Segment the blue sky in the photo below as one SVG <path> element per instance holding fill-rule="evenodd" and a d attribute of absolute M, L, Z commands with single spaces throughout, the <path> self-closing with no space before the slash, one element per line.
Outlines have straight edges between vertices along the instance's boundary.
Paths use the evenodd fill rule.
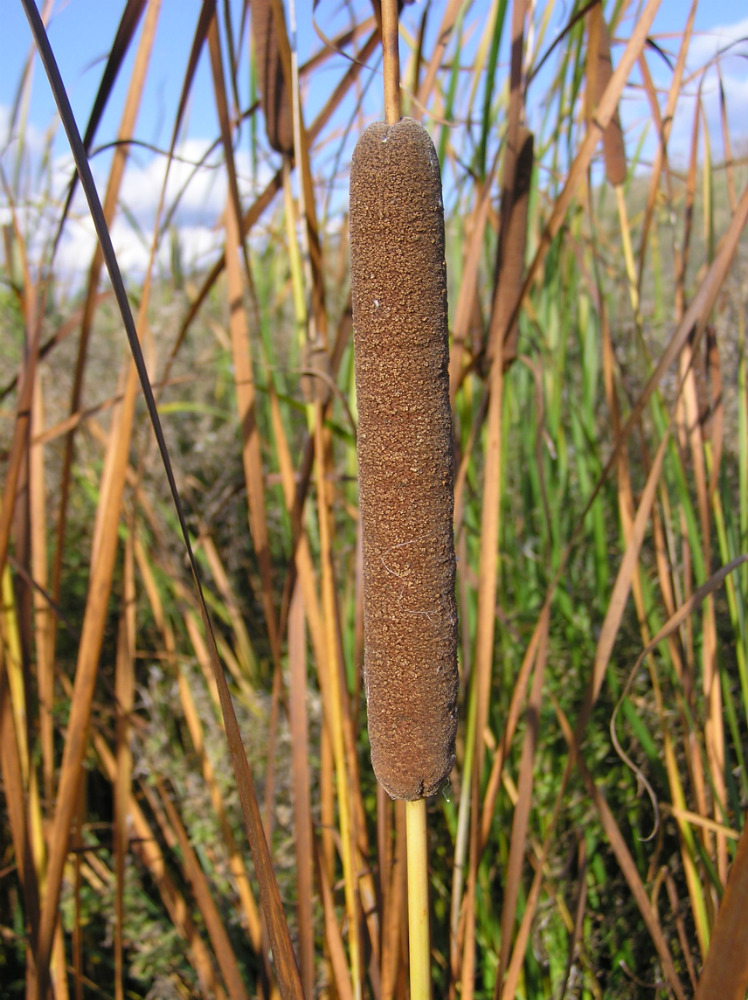
<path fill-rule="evenodd" d="M 49 34 L 81 131 L 85 125 L 123 6 L 119 0 L 56 0 Z M 183 74 L 200 5 L 199 0 L 163 0 L 156 43 L 137 129 L 138 138 L 162 148 L 168 144 Z M 0 163 L 7 175 L 13 163 L 13 146 L 6 147 L 9 115 L 32 40 L 20 0 L 2 0 L 3 58 L 0 62 Z M 219 237 L 215 229 L 225 198 L 222 178 L 216 182 L 217 172 L 206 171 L 192 182 L 178 221 L 185 244 L 196 259 L 212 253 Z M 748 10 L 735 0 L 699 0 L 696 19 L 696 35 L 690 49 L 689 64 L 695 71 L 729 40 L 748 36 Z M 122 194 L 132 214 L 145 228 L 152 215 L 163 174 L 163 160 L 142 151 L 133 155 Z M 218 134 L 206 52 L 190 106 L 187 135 L 181 152 L 196 159 Z M 734 55 L 720 61 L 735 138 L 746 140 L 745 109 L 748 99 L 748 44 L 742 43 L 742 59 Z M 41 153 L 49 145 L 47 137 L 57 118 L 42 68 L 37 59 L 26 133 L 29 144 Z M 653 31 L 663 48 L 676 52 L 688 7 L 682 0 L 662 0 Z M 314 89 L 304 96 L 309 114 L 320 106 L 346 66 L 343 56 L 334 56 L 325 69 L 316 73 Z M 302 62 L 322 47 L 311 22 L 312 0 L 297 0 L 299 58 Z M 92 245 L 92 234 L 81 211 L 80 227 L 71 227 L 61 259 L 74 268 L 87 254 L 84 247 Z M 319 0 L 316 15 L 321 29 L 330 36 L 347 24 L 348 13 L 342 0 Z M 694 105 L 684 100 L 674 125 L 670 153 L 686 157 Z M 135 240 L 124 219 L 118 220 L 118 237 L 125 267 L 143 262 L 145 251 L 142 241 Z M 704 80 L 706 114 L 712 136 L 718 137 L 718 105 L 714 73 Z M 64 135 L 56 134 L 51 150 L 61 190 L 70 168 Z M 96 139 L 103 143 L 116 135 L 124 90 L 120 89 Z M 623 122 L 633 130 L 646 113 L 630 87 L 622 106 Z M 481 0 L 470 7 L 471 44 L 477 44 L 482 25 L 479 12 L 484 5 L 487 18 L 491 0 Z M 272 155 L 257 177 L 245 160 L 246 193 L 265 179 L 275 162 Z M 404 29 L 409 30 L 420 21 L 426 0 L 418 0 L 404 11 Z M 447 0 L 432 0 L 429 21 L 432 33 L 440 20 Z M 369 88 L 367 110 L 373 117 L 378 116 L 379 82 Z M 657 83 L 667 84 L 669 71 L 656 59 L 649 61 Z M 626 15 L 615 34 L 624 42 L 631 29 L 633 14 Z M 371 13 L 368 0 L 353 0 L 350 5 L 361 17 Z M 542 100 L 543 81 L 538 80 L 530 94 L 530 108 Z M 175 166 L 173 190 L 187 177 L 188 168 Z M 96 175 L 106 177 L 106 156 L 93 163 Z M 556 3 L 556 24 L 568 15 L 567 4 Z M 244 102 L 248 100 L 249 79 L 242 80 Z M 129 78 L 132 58 L 121 74 L 123 82 Z M 614 46 L 614 63 L 621 47 Z M 230 5 L 238 14 L 240 3 Z"/>

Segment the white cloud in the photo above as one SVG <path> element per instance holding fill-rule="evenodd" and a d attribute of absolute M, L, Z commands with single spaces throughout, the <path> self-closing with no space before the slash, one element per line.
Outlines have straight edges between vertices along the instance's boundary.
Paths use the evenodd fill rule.
<path fill-rule="evenodd" d="M 187 270 L 209 266 L 222 249 L 224 233 L 221 223 L 227 196 L 226 170 L 220 148 L 211 150 L 207 140 L 191 139 L 181 144 L 170 166 L 160 227 L 167 221 L 178 237 L 182 266 Z M 16 207 L 16 216 L 27 243 L 27 253 L 32 266 L 46 255 L 55 233 L 74 170 L 72 156 L 64 143 L 54 145 L 63 152 L 50 155 L 51 137 L 29 128 L 25 133 L 26 147 L 24 193 Z M 147 269 L 159 202 L 166 174 L 167 157 L 133 146 L 121 185 L 117 212 L 111 230 L 112 241 L 123 273 L 142 274 Z M 79 184 L 56 255 L 56 270 L 68 285 L 79 285 L 90 265 L 97 241 L 86 198 Z M 240 194 L 246 206 L 272 177 L 269 166 L 261 166 L 254 178 L 248 152 L 240 149 L 235 155 Z M 104 201 L 113 153 L 108 149 L 91 157 L 91 167 L 100 199 Z M 156 264 L 157 270 L 170 267 L 171 236 L 160 237 Z M 3 169 L 9 174 L 16 148 L 15 141 L 0 150 Z M 10 210 L 0 192 L 0 224 L 10 221 Z M 9 111 L 0 106 L 0 136 L 8 131 Z"/>
<path fill-rule="evenodd" d="M 215 222 L 222 212 L 226 198 L 225 173 L 218 153 L 211 153 L 203 166 L 196 166 L 208 152 L 208 143 L 191 139 L 178 149 L 178 159 L 173 160 L 169 169 L 164 208 L 169 212 L 178 198 L 179 204 L 175 218 L 178 223 L 191 224 L 210 221 Z M 139 163 L 137 153 L 129 163 L 121 191 L 122 201 L 141 223 L 153 223 L 166 176 L 167 158 L 153 155 L 145 165 Z"/>
<path fill-rule="evenodd" d="M 11 120 L 11 108 L 6 105 L 0 104 L 0 154 L 4 164 L 8 160 L 17 156 L 21 136 L 26 155 L 35 161 L 40 160 L 49 149 L 56 134 L 62 131 L 59 119 L 55 116 L 46 129 L 40 129 L 33 121 L 16 119 L 15 124 Z"/>
<path fill-rule="evenodd" d="M 748 16 L 733 23 L 717 26 L 710 30 L 696 33 L 693 38 L 689 47 L 688 64 L 693 69 L 704 65 L 709 61 L 721 50 L 725 49 L 732 44 L 743 42 L 742 46 L 734 50 L 746 53 L 745 40 L 748 36 Z"/>
<path fill-rule="evenodd" d="M 170 212 L 177 205 L 173 218 L 178 227 L 212 226 L 219 221 L 224 210 L 227 196 L 226 169 L 220 149 L 212 150 L 205 140 L 190 139 L 179 146 L 169 168 L 165 199 L 165 211 Z M 166 174 L 167 159 L 163 156 L 153 156 L 143 165 L 136 153 L 129 162 L 121 193 L 122 202 L 142 225 L 153 225 Z M 248 153 L 242 149 L 234 154 L 241 196 L 247 199 L 254 197 L 270 179 L 270 169 L 260 168 L 258 176 L 253 177 Z"/>
<path fill-rule="evenodd" d="M 90 264 L 97 242 L 94 226 L 89 216 L 71 220 L 66 228 L 57 253 L 57 270 L 61 277 L 73 283 Z M 116 218 L 110 232 L 113 245 L 119 266 L 124 275 L 139 275 L 145 273 L 149 262 L 151 233 L 146 234 L 146 240 L 136 233 L 123 216 Z M 221 229 L 199 226 L 179 226 L 178 235 L 183 268 L 187 271 L 196 268 L 203 268 L 213 262 L 222 249 L 223 233 Z M 157 271 L 170 269 L 171 241 L 167 238 L 161 240 L 157 249 L 155 265 Z"/>
<path fill-rule="evenodd" d="M 748 17 L 695 34 L 689 44 L 685 73 L 672 124 L 669 143 L 669 154 L 674 161 L 685 163 L 690 156 L 697 100 L 701 102 L 702 114 L 699 121 L 699 157 L 704 156 L 704 128 L 708 136 L 712 158 L 718 161 L 724 157 L 721 114 L 720 82 L 724 96 L 727 122 L 732 145 L 746 137 L 744 109 L 748 100 L 748 75 L 745 68 L 748 55 Z M 659 56 L 650 53 L 648 62 L 658 93 L 660 108 L 664 111 L 673 73 Z M 651 118 L 651 113 L 643 98 L 624 101 L 623 112 L 629 123 L 641 117 Z M 669 39 L 671 53 L 676 56 L 678 40 Z M 645 155 L 654 150 L 654 135 L 645 147 Z"/>

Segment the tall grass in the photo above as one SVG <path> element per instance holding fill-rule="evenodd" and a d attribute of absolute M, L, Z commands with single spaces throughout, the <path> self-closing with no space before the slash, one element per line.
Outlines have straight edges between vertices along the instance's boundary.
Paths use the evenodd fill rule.
<path fill-rule="evenodd" d="M 5 996 L 407 997 L 408 991 L 404 810 L 377 786 L 370 768 L 362 687 L 361 572 L 345 190 L 352 142 L 377 109 L 371 74 L 381 63 L 377 4 L 351 3 L 343 18 L 319 4 L 316 52 L 299 67 L 280 1 L 184 7 L 195 28 L 161 158 L 177 169 L 199 60 L 209 65 L 217 131 L 209 158 L 226 182 L 219 251 L 203 266 L 189 263 L 167 182 L 151 232 L 142 234 L 151 263 L 122 279 L 98 248 L 68 286 L 55 261 L 81 210 L 82 198 L 45 186 L 25 113 L 32 89 L 49 86 L 41 74 L 23 74 L 1 158 L 3 193 L 0 611 L 0 993 Z M 598 8 L 467 1 L 404 8 L 400 30 L 404 107 L 428 124 L 439 152 L 445 191 L 456 475 L 455 513 L 461 680 L 457 764 L 448 785 L 429 802 L 432 973 L 437 997 L 745 997 L 745 917 L 748 691 L 745 596 L 748 585 L 748 437 L 745 345 L 747 162 L 732 149 L 730 93 L 721 92 L 721 122 L 710 131 L 702 83 L 716 65 L 687 66 L 696 3 L 677 37 L 659 33 L 656 3 L 604 5 L 613 73 L 602 88 Z M 134 153 L 161 5 L 129 0 L 110 51 L 78 155 L 115 140 L 97 219 L 103 234 L 129 211 L 121 190 Z M 627 170 L 606 182 L 603 155 L 620 113 Z M 667 146 L 685 100 L 693 113 L 689 151 L 674 161 Z M 120 115 L 117 131 L 101 133 L 104 110 Z M 55 222 L 46 239 L 39 213 Z"/>

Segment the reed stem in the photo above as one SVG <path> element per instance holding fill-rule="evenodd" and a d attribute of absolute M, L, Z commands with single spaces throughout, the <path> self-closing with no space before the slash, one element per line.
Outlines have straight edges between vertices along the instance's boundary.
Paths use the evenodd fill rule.
<path fill-rule="evenodd" d="M 411 1000 L 431 1000 L 430 944 L 428 882 L 426 798 L 416 800 L 406 802 L 406 828 L 410 977 L 410 990 Z"/>
<path fill-rule="evenodd" d="M 399 46 L 398 9 L 397 0 L 382 0 L 382 36 L 385 120 L 387 124 L 395 124 L 401 119 Z"/>

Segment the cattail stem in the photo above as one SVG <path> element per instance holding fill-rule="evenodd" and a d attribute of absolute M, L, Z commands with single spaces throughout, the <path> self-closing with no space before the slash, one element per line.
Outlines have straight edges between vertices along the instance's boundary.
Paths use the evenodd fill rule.
<path fill-rule="evenodd" d="M 398 11 L 398 0 L 382 0 L 382 36 L 385 120 L 387 124 L 394 124 L 400 120 L 401 116 L 399 46 Z"/>
<path fill-rule="evenodd" d="M 431 994 L 429 908 L 427 853 L 427 832 L 426 799 L 406 801 L 406 833 L 407 855 L 409 943 L 410 979 L 410 1000 L 430 1000 Z"/>

